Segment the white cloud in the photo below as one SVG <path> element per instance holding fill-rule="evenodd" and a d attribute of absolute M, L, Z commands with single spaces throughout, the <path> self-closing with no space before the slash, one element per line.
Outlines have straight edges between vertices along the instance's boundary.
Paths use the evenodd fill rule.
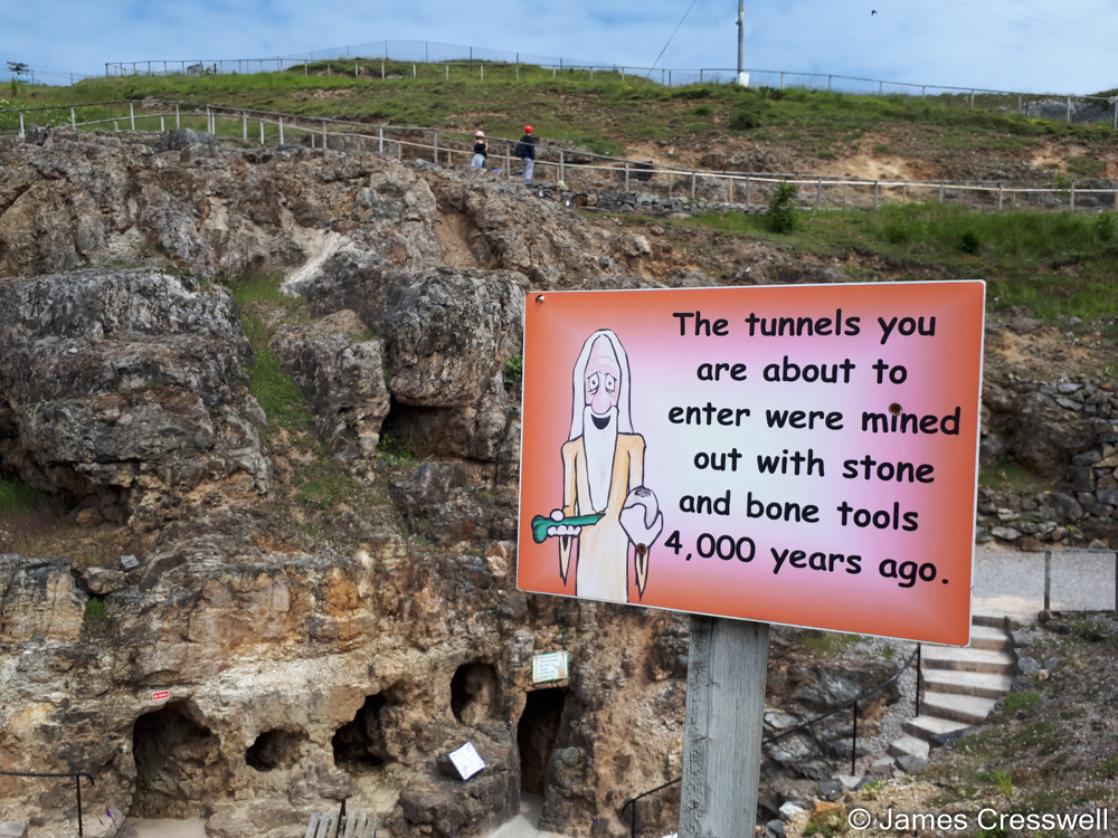
<path fill-rule="evenodd" d="M 382 38 L 468 43 L 526 53 L 647 66 L 656 56 L 687 5 L 687 0 L 649 0 L 639 5 L 619 0 L 566 0 L 562 2 L 423 2 L 324 0 L 313 5 L 300 0 L 133 2 L 110 0 L 97 4 L 68 0 L 34 5 L 3 0 L 0 57 L 49 68 L 99 73 L 107 60 L 229 58 L 301 53 L 318 48 L 374 42 Z M 1118 37 L 1118 5 L 1111 0 L 868 0 L 747 0 L 746 64 L 752 67 L 814 71 L 935 84 L 1086 93 L 1118 85 L 1106 42 Z M 736 56 L 735 0 L 699 0 L 661 63 L 673 67 L 732 67 Z"/>

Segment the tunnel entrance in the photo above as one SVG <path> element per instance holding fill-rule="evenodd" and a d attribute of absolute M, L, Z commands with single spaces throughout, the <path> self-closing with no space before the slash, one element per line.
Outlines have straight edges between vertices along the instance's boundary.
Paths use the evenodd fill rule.
<path fill-rule="evenodd" d="M 129 816 L 145 818 L 172 818 L 195 817 L 204 814 L 207 801 L 224 794 L 228 774 L 222 762 L 219 739 L 205 725 L 195 720 L 186 705 L 176 702 L 138 718 L 133 725 L 133 753 L 136 771 L 136 786 Z"/>
<path fill-rule="evenodd" d="M 490 663 L 474 662 L 459 666 L 451 681 L 451 706 L 453 714 L 458 721 L 468 725 L 475 725 L 492 717 L 496 708 L 498 683 L 496 670 Z"/>
<path fill-rule="evenodd" d="M 567 693 L 567 688 L 549 688 L 529 692 L 524 710 L 518 723 L 517 736 L 520 760 L 521 789 L 524 793 L 542 795 L 545 787 L 546 769 L 557 740 Z"/>
<path fill-rule="evenodd" d="M 246 764 L 258 771 L 265 772 L 278 768 L 286 768 L 291 766 L 297 761 L 299 746 L 307 737 L 303 734 L 281 729 L 273 729 L 260 733 L 252 745 L 246 750 L 245 757 Z"/>
<path fill-rule="evenodd" d="M 368 771 L 384 765 L 388 758 L 387 749 L 381 721 L 381 712 L 388 702 L 383 693 L 378 693 L 366 698 L 365 702 L 357 712 L 353 720 L 338 728 L 332 739 L 335 767 L 352 772 Z"/>

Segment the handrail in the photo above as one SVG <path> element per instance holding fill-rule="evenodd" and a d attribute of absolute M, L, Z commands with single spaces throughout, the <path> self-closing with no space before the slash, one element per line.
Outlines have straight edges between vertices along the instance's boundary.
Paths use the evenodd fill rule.
<path fill-rule="evenodd" d="M 802 205 L 817 210 L 836 207 L 833 199 L 828 207 L 821 206 L 825 188 L 841 190 L 841 207 L 847 207 L 847 189 L 872 190 L 872 205 L 876 210 L 882 200 L 891 200 L 882 190 L 904 189 L 904 198 L 935 190 L 942 205 L 949 191 L 953 201 L 968 201 L 968 196 L 984 196 L 998 208 L 1016 209 L 1018 197 L 1053 195 L 1059 199 L 1040 208 L 1091 208 L 1099 206 L 1097 199 L 1082 204 L 1086 196 L 1112 196 L 1118 206 L 1118 183 L 1106 180 L 1107 186 L 1087 186 L 1073 180 L 1069 186 L 1028 186 L 1009 183 L 974 181 L 961 182 L 855 178 L 801 174 L 740 172 L 661 167 L 638 161 L 614 158 L 588 151 L 578 151 L 544 141 L 539 144 L 536 165 L 542 170 L 552 169 L 556 184 L 567 184 L 566 172 L 596 174 L 624 181 L 624 192 L 629 193 L 630 174 L 642 179 L 647 172 L 668 177 L 667 191 L 670 198 L 674 180 L 690 180 L 690 209 L 695 206 L 697 184 L 713 182 L 729 192 L 727 202 L 707 204 L 708 208 L 750 208 L 750 185 L 794 184 L 806 189 Z M 472 139 L 466 131 L 419 126 L 395 126 L 325 117 L 278 113 L 251 108 L 209 104 L 149 100 L 140 104 L 153 110 L 137 112 L 132 101 L 128 113 L 78 123 L 73 109 L 66 127 L 75 130 L 112 123 L 119 131 L 119 122 L 125 121 L 125 131 L 140 135 L 150 135 L 166 131 L 166 119 L 173 118 L 176 129 L 182 117 L 207 120 L 206 132 L 220 139 L 216 128 L 220 120 L 238 120 L 242 125 L 242 140 L 248 140 L 248 120 L 259 123 L 259 143 L 265 144 L 265 124 L 283 145 L 285 129 L 312 137 L 321 136 L 324 149 L 330 137 L 350 138 L 377 144 L 382 157 L 391 145 L 401 157 L 403 148 L 432 152 L 437 163 L 442 155 L 451 163 L 451 155 L 472 156 Z M 490 137 L 490 149 L 498 156 L 504 148 L 506 177 L 511 171 L 515 139 Z M 145 129 L 138 124 L 142 120 L 158 120 L 159 131 Z M 18 137 L 25 137 L 24 113 L 20 111 Z M 744 195 L 744 202 L 735 199 L 735 194 Z M 591 162 L 574 162 L 588 157 Z M 814 203 L 807 191 L 814 192 Z"/>
<path fill-rule="evenodd" d="M 809 729 L 818 723 L 848 708 L 854 707 L 854 728 L 851 749 L 852 774 L 856 754 L 857 734 L 857 708 L 859 704 L 879 694 L 897 681 L 900 677 L 915 661 L 917 666 L 916 710 L 918 714 L 919 710 L 921 644 L 918 643 L 915 649 L 905 661 L 890 678 L 873 688 L 860 694 L 855 698 L 836 705 L 826 712 L 785 731 L 762 739 L 762 746 L 771 746 L 789 737 Z M 632 809 L 630 824 L 632 838 L 637 838 L 636 802 L 648 796 L 681 782 L 683 777 L 677 777 L 626 800 L 620 810 L 623 818 L 627 809 Z"/>
<path fill-rule="evenodd" d="M 87 771 L 53 772 L 15 771 L 0 770 L 0 776 L 6 776 L 36 778 L 73 778 L 75 786 L 78 820 L 79 838 L 84 836 L 83 814 L 81 794 L 81 778 L 88 779 L 90 786 L 95 785 L 94 777 Z"/>

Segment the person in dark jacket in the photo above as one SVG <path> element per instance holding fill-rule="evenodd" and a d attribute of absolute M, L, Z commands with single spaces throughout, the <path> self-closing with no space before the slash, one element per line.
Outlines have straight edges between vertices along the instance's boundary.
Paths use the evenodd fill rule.
<path fill-rule="evenodd" d="M 536 145 L 533 126 L 529 124 L 524 127 L 524 134 L 516 146 L 516 155 L 522 160 L 523 168 L 523 179 L 525 184 L 531 183 L 533 175 Z"/>
<path fill-rule="evenodd" d="M 484 131 L 478 130 L 475 134 L 475 143 L 473 147 L 473 156 L 471 162 L 471 168 L 478 169 L 483 169 L 487 159 L 487 146 Z"/>

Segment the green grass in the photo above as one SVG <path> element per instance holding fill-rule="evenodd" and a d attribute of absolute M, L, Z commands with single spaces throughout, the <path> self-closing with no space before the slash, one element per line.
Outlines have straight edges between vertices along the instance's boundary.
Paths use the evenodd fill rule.
<path fill-rule="evenodd" d="M 988 213 L 957 206 L 933 204 L 884 205 L 879 211 L 844 210 L 802 214 L 795 231 L 777 236 L 768 230 L 764 216 L 740 214 L 704 214 L 674 222 L 683 226 L 696 226 L 780 243 L 792 249 L 827 257 L 840 257 L 852 252 L 886 259 L 899 280 L 912 268 L 920 272 L 921 279 L 934 270 L 936 278 L 985 278 L 988 282 L 988 305 L 999 310 L 1021 305 L 1048 320 L 1064 314 L 1090 319 L 1118 316 L 1118 296 L 1115 292 L 1114 266 L 1118 257 L 1118 239 L 1112 231 L 1111 213 L 1093 215 L 1062 212 L 1035 212 L 1013 211 Z M 968 237 L 977 241 L 977 253 L 967 253 Z"/>
<path fill-rule="evenodd" d="M 1028 709 L 1032 707 L 1039 701 L 1040 697 L 1038 693 L 1034 691 L 1023 691 L 1011 693 L 1006 697 L 1002 709 L 1003 714 L 1014 714 Z"/>
<path fill-rule="evenodd" d="M 41 501 L 39 493 L 18 479 L 0 478 L 0 517 L 8 517 L 32 511 Z"/>
<path fill-rule="evenodd" d="M 1100 769 L 1100 773 L 1105 777 L 1109 779 L 1118 779 L 1118 754 L 1116 754 L 1104 762 Z"/>
<path fill-rule="evenodd" d="M 1036 475 L 1023 466 L 1011 460 L 1005 460 L 991 467 L 980 467 L 979 482 L 981 486 L 992 489 L 1017 491 L 1043 488 L 1050 483 Z"/>
<path fill-rule="evenodd" d="M 293 434 L 313 433 L 313 418 L 296 384 L 282 368 L 270 346 L 271 332 L 265 320 L 266 314 L 280 314 L 288 322 L 302 318 L 304 305 L 302 299 L 283 294 L 280 290 L 281 276 L 272 274 L 252 276 L 230 282 L 229 287 L 241 311 L 241 323 L 253 349 L 253 362 L 250 372 L 250 391 L 260 404 L 268 418 L 267 431 L 269 436 L 281 428 Z"/>
<path fill-rule="evenodd" d="M 379 58 L 314 63 L 282 72 L 194 76 L 180 74 L 87 79 L 71 87 L 22 86 L 6 107 L 66 106 L 34 117 L 39 124 L 67 123 L 71 104 L 80 104 L 79 120 L 120 115 L 122 107 L 106 108 L 99 103 L 117 100 L 159 99 L 294 113 L 309 117 L 335 117 L 374 123 L 470 130 L 482 124 L 493 137 L 517 137 L 524 122 L 531 121 L 542 138 L 568 140 L 598 153 L 619 154 L 631 143 L 653 140 L 703 140 L 719 134 L 745 134 L 760 141 L 793 144 L 804 153 L 822 156 L 848 150 L 862 136 L 898 128 L 901 134 L 920 135 L 879 144 L 882 153 L 903 155 L 931 149 L 950 152 L 1024 150 L 1037 140 L 1058 136 L 1089 144 L 1112 142 L 1110 125 L 1072 125 L 968 106 L 965 96 L 875 96 L 706 84 L 671 89 L 639 77 L 569 69 L 557 73 L 523 64 L 518 81 L 513 65 L 489 65 L 482 81 L 477 67 L 453 67 L 447 80 L 443 65 L 417 66 L 419 77 L 413 80 L 411 63 L 387 62 L 386 77 L 381 79 Z M 990 97 L 990 107 L 1016 107 L 1015 97 Z M 15 127 L 16 114 L 0 114 L 0 129 Z M 221 132 L 239 136 L 241 126 L 223 122 Z M 353 77 L 354 62 L 360 64 L 360 76 Z"/>
<path fill-rule="evenodd" d="M 864 641 L 863 637 L 857 635 L 818 631 L 813 629 L 805 629 L 799 633 L 798 638 L 803 646 L 814 654 L 826 657 L 836 656 Z"/>
<path fill-rule="evenodd" d="M 303 298 L 284 294 L 280 289 L 282 278 L 279 274 L 259 274 L 231 281 L 228 285 L 240 310 L 241 323 L 253 349 L 249 388 L 267 416 L 265 438 L 273 442 L 281 431 L 286 432 L 288 442 L 310 455 L 298 465 L 292 478 L 295 500 L 307 511 L 327 512 L 356 499 L 369 500 L 376 492 L 368 490 L 335 459 L 328 452 L 316 433 L 313 416 L 295 381 L 283 369 L 270 344 L 277 325 L 303 322 L 309 318 Z"/>

